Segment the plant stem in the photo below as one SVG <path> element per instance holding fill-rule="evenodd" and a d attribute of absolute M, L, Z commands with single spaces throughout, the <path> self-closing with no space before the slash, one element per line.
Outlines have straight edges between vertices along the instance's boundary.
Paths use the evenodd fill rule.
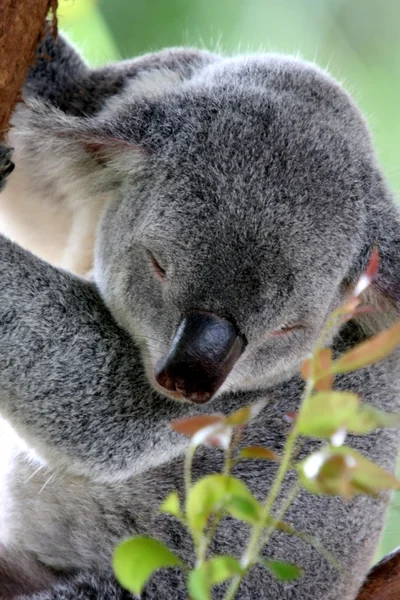
<path fill-rule="evenodd" d="M 189 448 L 185 455 L 184 466 L 184 476 L 185 498 L 185 504 L 186 504 L 190 491 L 192 481 L 191 474 L 193 458 L 197 448 L 197 446 L 190 444 Z"/>
<path fill-rule="evenodd" d="M 212 520 L 209 526 L 208 532 L 201 538 L 198 550 L 197 567 L 201 566 L 206 559 L 207 551 L 210 544 L 213 538 L 216 529 L 221 519 L 222 515 L 222 511 L 218 511 L 212 516 Z M 223 474 L 228 477 L 230 474 L 233 462 L 232 455 L 234 443 L 232 439 L 231 442 L 226 450 L 224 458 L 224 465 Z"/>
<path fill-rule="evenodd" d="M 297 479 L 288 496 L 283 503 L 281 508 L 277 515 L 273 517 L 271 523 L 267 529 L 264 536 L 260 536 L 261 538 L 258 545 L 258 552 L 260 552 L 265 545 L 266 545 L 277 526 L 282 520 L 287 511 L 290 507 L 298 493 L 300 489 L 300 483 Z"/>
<path fill-rule="evenodd" d="M 281 485 L 290 464 L 292 452 L 297 437 L 296 424 L 288 437 L 286 442 L 285 449 L 279 469 L 270 492 L 263 507 L 260 521 L 253 527 L 252 532 L 248 546 L 243 556 L 241 561 L 243 569 L 243 573 L 233 578 L 225 596 L 223 600 L 233 600 L 239 587 L 241 582 L 254 559 L 254 554 L 258 548 L 259 540 L 274 503 L 279 493 Z"/>
<path fill-rule="evenodd" d="M 196 563 L 196 567 L 200 567 L 207 558 L 207 552 L 210 544 L 214 536 L 217 527 L 222 517 L 222 511 L 217 511 L 213 516 L 212 520 L 210 524 L 208 532 L 202 538 L 199 545 L 197 562 Z"/>
<path fill-rule="evenodd" d="M 249 542 L 241 561 L 243 569 L 242 574 L 233 578 L 225 596 L 223 600 L 233 600 L 242 580 L 251 566 L 255 559 L 255 554 L 257 553 L 259 541 L 279 492 L 286 474 L 290 467 L 294 447 L 298 434 L 297 432 L 298 426 L 296 421 L 292 430 L 289 434 L 286 441 L 283 455 L 274 482 L 263 506 L 260 521 L 253 527 Z M 307 381 L 306 387 L 300 409 L 309 397 L 313 389 L 313 377 Z"/>
<path fill-rule="evenodd" d="M 224 469 L 223 473 L 225 476 L 229 476 L 230 474 L 231 469 L 232 465 L 232 446 L 230 443 L 225 454 Z"/>

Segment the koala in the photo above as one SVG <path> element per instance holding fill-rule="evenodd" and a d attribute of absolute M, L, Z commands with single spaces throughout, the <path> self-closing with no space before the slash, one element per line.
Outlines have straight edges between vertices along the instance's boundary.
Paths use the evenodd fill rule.
<path fill-rule="evenodd" d="M 53 201 L 54 215 L 62 203 L 75 207 L 76 227 L 87 208 L 90 222 L 82 225 L 94 240 L 93 282 L 51 264 L 0 235 L 0 414 L 16 436 L 0 483 L 0 584 L 2 599 L 49 600 L 127 600 L 132 597 L 114 580 L 110 561 L 116 544 L 134 533 L 157 537 L 191 565 L 195 559 L 191 539 L 177 520 L 159 512 L 160 503 L 172 489 L 183 495 L 183 460 L 189 441 L 168 426 L 172 419 L 212 412 L 227 413 L 261 400 L 264 407 L 245 429 L 242 443 L 263 445 L 281 453 L 290 427 L 283 415 L 298 410 L 304 387 L 297 370 L 314 346 L 331 311 L 345 300 L 365 268 L 375 246 L 380 250 L 380 271 L 364 300 L 378 309 L 335 328 L 327 342 L 337 355 L 395 321 L 399 314 L 400 252 L 400 215 L 377 161 L 366 124 L 350 97 L 330 76 L 312 64 L 286 56 L 267 54 L 225 57 L 198 50 L 172 49 L 91 71 L 64 39 L 47 38 L 43 47 L 50 59 L 39 59 L 30 72 L 24 88 L 25 104 L 14 113 L 11 139 L 16 149 L 16 172 L 42 197 L 44 212 Z M 255 565 L 237 592 L 241 600 L 354 600 L 369 568 L 385 518 L 387 501 L 362 495 L 351 500 L 299 492 L 285 519 L 300 531 L 315 535 L 344 568 L 337 570 L 305 540 L 276 531 L 263 551 L 266 556 L 299 564 L 305 572 L 297 582 L 282 582 Z M 378 364 L 336 378 L 334 388 L 353 391 L 379 409 L 399 410 L 399 351 Z M 399 448 L 399 431 L 388 428 L 363 436 L 348 436 L 349 444 L 393 473 Z M 186 600 L 188 594 L 181 570 L 158 570 L 145 587 L 143 599 Z M 276 473 L 275 463 L 255 460 L 237 464 L 233 470 L 260 500 L 266 496 Z M 240 556 L 248 540 L 248 527 L 227 517 L 216 530 L 212 553 Z M 193 479 L 222 470 L 221 451 L 203 447 L 194 456 Z M 11 169 L 9 148 L 2 146 L 0 164 L 2 182 Z M 309 439 L 301 450 L 304 456 L 321 445 Z M 224 585 L 214 589 L 214 600 L 223 599 Z M 284 480 L 283 492 L 293 485 L 294 473 Z"/>

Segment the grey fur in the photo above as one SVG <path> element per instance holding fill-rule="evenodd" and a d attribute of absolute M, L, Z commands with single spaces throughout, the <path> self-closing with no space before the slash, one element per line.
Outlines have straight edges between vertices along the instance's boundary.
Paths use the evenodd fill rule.
<path fill-rule="evenodd" d="M 303 387 L 296 370 L 311 348 L 330 310 L 339 303 L 362 271 L 375 244 L 381 253 L 381 271 L 371 299 L 387 309 L 379 323 L 371 318 L 347 323 L 331 340 L 338 353 L 393 319 L 398 312 L 400 217 L 378 167 L 364 121 L 344 90 L 315 66 L 286 57 L 263 55 L 229 58 L 192 53 L 191 68 L 185 69 L 187 53 L 177 50 L 144 59 L 143 70 L 178 69 L 180 80 L 160 91 L 135 93 L 136 61 L 94 72 L 88 70 L 61 40 L 52 52 L 53 41 L 46 41 L 55 63 L 38 63 L 26 85 L 27 104 L 15 118 L 16 131 L 37 170 L 34 176 L 71 178 L 90 195 L 110 190 L 113 195 L 100 224 L 95 255 L 95 284 L 88 283 L 41 261 L 4 238 L 0 238 L 0 412 L 35 453 L 17 452 L 3 488 L 3 567 L 0 572 L 12 590 L 20 564 L 32 561 L 43 571 L 43 592 L 31 593 L 41 585 L 25 578 L 29 600 L 113 600 L 129 598 L 113 581 L 109 559 L 117 542 L 132 533 L 147 533 L 163 540 L 187 560 L 193 559 L 190 541 L 177 521 L 157 513 L 160 502 L 171 489 L 182 489 L 182 457 L 188 441 L 169 430 L 168 420 L 189 414 L 214 411 L 228 412 L 258 399 L 268 399 L 267 405 L 246 430 L 245 441 L 281 451 L 289 428 L 282 415 L 297 408 Z M 339 574 L 310 544 L 276 533 L 264 553 L 303 565 L 306 575 L 296 583 L 279 583 L 261 568 L 254 568 L 237 596 L 245 600 L 334 600 L 353 600 L 369 566 L 384 519 L 386 503 L 362 496 L 350 502 L 300 493 L 286 517 L 297 529 L 316 535 L 346 568 Z M 152 374 L 155 361 L 165 354 L 182 315 L 195 308 L 231 317 L 248 340 L 248 347 L 211 403 L 203 407 L 177 402 L 154 391 Z M 379 365 L 337 379 L 336 388 L 354 390 L 380 409 L 399 410 L 398 352 Z M 380 430 L 369 436 L 350 439 L 353 446 L 393 472 L 400 438 L 396 430 Z M 182 573 L 161 571 L 147 585 L 144 599 L 186 599 Z M 264 461 L 250 461 L 234 468 L 260 499 L 267 493 L 277 467 Z M 240 554 L 247 540 L 246 526 L 227 518 L 217 531 L 214 552 Z M 222 468 L 220 452 L 201 449 L 194 462 L 194 477 Z M 167 271 L 168 282 L 155 281 L 144 247 L 151 249 Z M 278 337 L 267 335 L 270 330 L 302 320 L 306 327 Z M 57 167 L 53 174 L 40 160 L 50 152 Z M 309 441 L 303 452 L 319 446 Z M 51 587 L 50 578 L 61 580 Z"/>

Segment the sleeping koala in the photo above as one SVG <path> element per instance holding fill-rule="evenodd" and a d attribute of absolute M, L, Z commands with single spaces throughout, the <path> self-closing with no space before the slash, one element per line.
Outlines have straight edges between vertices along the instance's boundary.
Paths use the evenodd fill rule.
<path fill-rule="evenodd" d="M 165 51 L 95 71 L 89 70 L 64 40 L 48 38 L 44 47 L 51 60 L 38 61 L 25 84 L 25 104 L 14 114 L 12 136 L 19 174 L 43 197 L 43 208 L 70 205 L 72 221 L 87 206 L 91 229 L 100 215 L 94 251 L 94 284 L 50 265 L 4 237 L 0 237 L 0 413 L 24 442 L 12 452 L 0 486 L 0 597 L 30 600 L 127 600 L 131 596 L 117 585 L 111 571 L 111 555 L 117 543 L 131 534 L 148 534 L 161 540 L 189 562 L 193 561 L 193 546 L 179 522 L 158 512 L 161 500 L 173 489 L 183 492 L 182 465 L 188 441 L 168 427 L 172 419 L 207 412 L 229 412 L 260 399 L 268 402 L 246 430 L 243 443 L 282 450 L 289 429 L 283 415 L 298 408 L 304 386 L 297 370 L 314 345 L 330 312 L 343 301 L 365 268 L 374 246 L 379 248 L 381 263 L 378 277 L 367 299 L 382 311 L 354 319 L 333 333 L 329 344 L 339 353 L 391 323 L 399 314 L 400 216 L 379 169 L 365 123 L 349 97 L 330 77 L 311 64 L 275 54 L 226 58 L 194 50 Z M 314 534 L 345 568 L 338 572 L 306 541 L 277 532 L 264 550 L 266 555 L 303 566 L 304 576 L 294 583 L 280 582 L 255 565 L 237 593 L 242 600 L 354 600 L 370 564 L 385 517 L 385 501 L 360 496 L 350 501 L 300 492 L 286 518 L 298 530 Z M 335 388 L 352 390 L 377 407 L 394 412 L 399 406 L 399 352 L 377 365 L 336 378 Z M 398 431 L 389 429 L 349 439 L 352 446 L 393 472 L 399 447 Z M 149 580 L 143 599 L 187 600 L 184 576 L 179 570 L 162 570 Z M 249 461 L 233 469 L 260 499 L 266 496 L 277 469 L 267 461 Z M 226 518 L 216 532 L 213 553 L 240 555 L 249 535 L 245 525 Z M 216 450 L 203 448 L 194 459 L 193 478 L 222 469 L 222 456 Z M 9 151 L 3 147 L 2 175 L 10 171 Z M 307 441 L 302 452 L 308 453 L 320 443 Z M 285 489 L 293 483 L 294 475 L 287 475 Z M 212 597 L 223 598 L 223 586 Z"/>

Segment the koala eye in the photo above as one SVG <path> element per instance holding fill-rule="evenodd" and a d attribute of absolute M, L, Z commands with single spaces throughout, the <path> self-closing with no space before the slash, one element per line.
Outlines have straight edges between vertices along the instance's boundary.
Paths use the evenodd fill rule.
<path fill-rule="evenodd" d="M 151 251 L 146 249 L 147 254 L 153 269 L 154 274 L 160 281 L 164 281 L 166 278 L 166 271 L 159 263 Z"/>
<path fill-rule="evenodd" d="M 270 332 L 271 335 L 276 336 L 284 335 L 288 333 L 290 333 L 297 330 L 302 330 L 306 329 L 306 325 L 305 325 L 301 323 L 297 323 L 292 325 L 287 325 L 283 324 L 281 325 L 276 329 Z"/>

